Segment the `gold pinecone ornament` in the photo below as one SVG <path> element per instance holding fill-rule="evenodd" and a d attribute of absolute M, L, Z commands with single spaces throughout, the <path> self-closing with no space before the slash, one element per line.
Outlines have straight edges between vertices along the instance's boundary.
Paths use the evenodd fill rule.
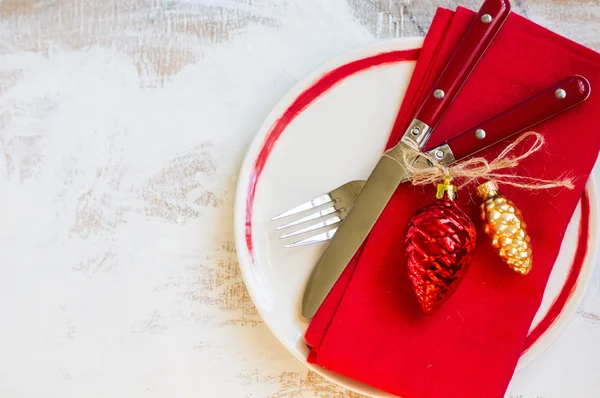
<path fill-rule="evenodd" d="M 477 188 L 478 195 L 484 200 L 481 206 L 481 217 L 485 224 L 485 233 L 489 235 L 492 246 L 497 249 L 498 254 L 509 267 L 515 271 L 523 275 L 528 274 L 532 267 L 532 251 L 530 243 L 530 238 L 527 233 L 526 226 L 521 213 L 511 200 L 507 199 L 499 193 L 497 184 L 491 181 L 488 181 Z"/>

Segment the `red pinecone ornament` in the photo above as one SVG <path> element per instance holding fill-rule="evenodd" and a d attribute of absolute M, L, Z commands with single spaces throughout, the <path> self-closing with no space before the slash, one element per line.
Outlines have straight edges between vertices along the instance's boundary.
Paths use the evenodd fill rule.
<path fill-rule="evenodd" d="M 409 221 L 405 242 L 409 275 L 413 289 L 420 306 L 425 314 L 431 314 L 443 304 L 454 292 L 467 269 L 476 243 L 476 236 L 475 227 L 467 215 L 459 209 L 453 200 L 456 195 L 456 189 L 447 178 L 444 183 L 438 185 L 437 200 L 417 211 Z"/>

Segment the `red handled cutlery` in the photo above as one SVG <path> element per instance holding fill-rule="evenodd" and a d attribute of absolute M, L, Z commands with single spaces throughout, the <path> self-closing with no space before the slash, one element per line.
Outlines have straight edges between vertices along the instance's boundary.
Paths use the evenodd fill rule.
<path fill-rule="evenodd" d="M 487 48 L 506 20 L 510 12 L 509 0 L 486 0 L 438 80 L 433 90 L 421 106 L 411 124 L 397 145 L 384 153 L 357 197 L 351 210 L 317 263 L 310 276 L 303 295 L 301 310 L 305 318 L 312 318 L 345 268 L 364 241 L 399 184 L 405 181 L 410 177 L 402 162 L 406 150 L 416 147 L 422 148 Z M 442 162 L 451 161 L 450 153 L 439 147 L 434 154 Z"/>

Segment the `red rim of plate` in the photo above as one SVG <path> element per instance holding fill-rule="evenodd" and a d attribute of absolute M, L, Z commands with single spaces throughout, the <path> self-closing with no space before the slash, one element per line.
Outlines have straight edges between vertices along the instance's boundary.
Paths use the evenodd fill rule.
<path fill-rule="evenodd" d="M 276 143 L 291 122 L 300 114 L 314 101 L 326 92 L 345 79 L 355 74 L 373 68 L 405 61 L 416 61 L 421 49 L 410 49 L 385 52 L 351 62 L 338 67 L 323 75 L 314 83 L 300 94 L 274 123 L 265 138 L 250 173 L 245 215 L 245 241 L 250 258 L 254 262 L 252 238 L 252 219 L 254 200 L 257 186 L 267 161 Z M 523 354 L 543 336 L 559 317 L 574 292 L 588 252 L 588 241 L 590 221 L 590 199 L 586 190 L 582 196 L 581 203 L 581 220 L 579 226 L 577 248 L 566 280 L 555 300 L 544 317 L 529 334 L 527 337 Z"/>

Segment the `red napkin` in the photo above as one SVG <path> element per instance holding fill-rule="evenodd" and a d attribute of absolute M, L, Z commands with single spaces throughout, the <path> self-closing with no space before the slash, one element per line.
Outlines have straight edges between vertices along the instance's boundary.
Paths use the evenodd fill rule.
<path fill-rule="evenodd" d="M 593 92 L 587 102 L 535 127 L 547 139 L 543 150 L 522 161 L 514 173 L 548 179 L 559 178 L 566 173 L 575 178 L 574 190 L 528 191 L 502 185 L 501 191 L 520 207 L 528 224 L 534 252 L 534 266 L 530 274 L 524 277 L 513 272 L 494 253 L 480 227 L 476 252 L 469 271 L 456 292 L 433 316 L 422 315 L 410 287 L 403 245 L 406 223 L 414 211 L 434 200 L 434 187 L 415 187 L 404 183 L 390 201 L 366 242 L 349 265 L 310 325 L 305 337 L 311 349 L 310 361 L 326 368 L 405 398 L 503 397 L 523 348 L 533 318 L 540 304 L 547 281 L 560 247 L 566 229 L 600 149 L 600 124 L 596 119 L 600 96 L 593 88 L 600 88 L 600 55 L 541 27 L 513 13 L 509 18 L 436 130 L 427 147 L 436 146 L 455 134 L 498 113 L 573 74 L 581 74 L 590 80 Z M 389 141 L 390 146 L 396 143 L 414 114 L 425 93 L 429 91 L 475 14 L 460 7 L 455 14 L 445 9 L 437 13 L 426 39 L 412 80 Z M 479 200 L 469 194 L 473 187 L 460 191 L 459 206 L 478 224 Z M 502 144 L 481 154 L 491 159 L 503 148 Z"/>

